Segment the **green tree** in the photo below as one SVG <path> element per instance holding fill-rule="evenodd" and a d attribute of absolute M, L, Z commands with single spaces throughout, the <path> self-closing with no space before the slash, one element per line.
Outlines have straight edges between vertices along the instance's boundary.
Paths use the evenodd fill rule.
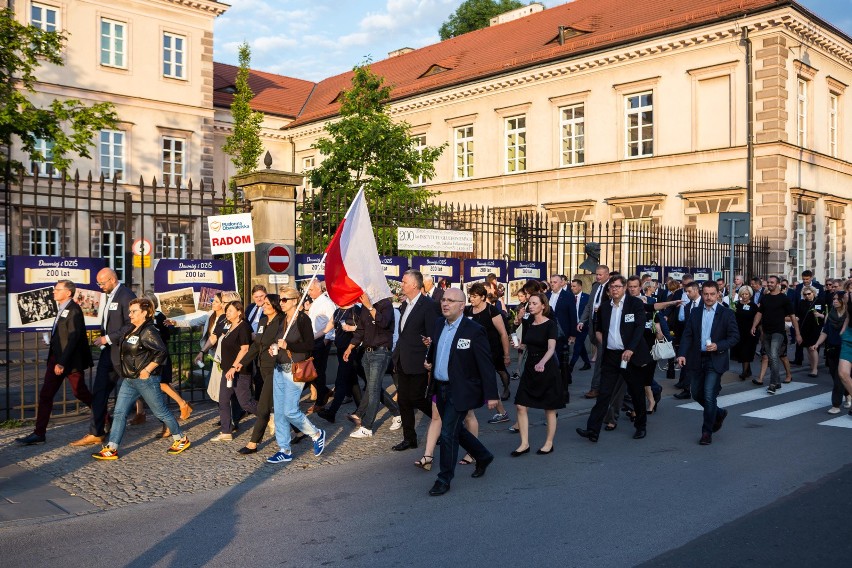
<path fill-rule="evenodd" d="M 52 141 L 52 160 L 57 169 L 64 170 L 70 166 L 71 160 L 67 155 L 73 153 L 90 159 L 89 149 L 94 146 L 95 135 L 100 129 L 113 127 L 118 119 L 110 103 L 97 103 L 88 106 L 76 99 L 53 100 L 43 109 L 28 99 L 28 94 L 35 94 L 36 70 L 44 63 L 63 66 L 62 50 L 67 37 L 60 32 L 50 32 L 16 22 L 12 9 L 6 8 L 0 10 L 0 145 L 10 148 L 17 138 L 24 152 L 39 162 L 46 158 L 34 147 L 38 138 Z M 7 173 L 13 168 L 23 167 L 19 162 L 4 164 Z M 5 161 L 5 156 L 0 156 L 0 165 Z"/>
<path fill-rule="evenodd" d="M 251 53 L 249 45 L 244 42 L 239 47 L 239 67 L 235 82 L 235 92 L 231 107 L 233 130 L 227 137 L 222 150 L 229 155 L 238 175 L 249 173 L 257 169 L 263 147 L 260 136 L 263 113 L 252 110 L 250 103 L 254 96 L 248 81 L 250 71 Z M 238 202 L 236 182 L 231 178 L 229 185 L 231 196 L 220 210 L 222 214 L 238 213 L 243 212 Z M 243 290 L 246 254 L 233 255 L 237 277 L 237 292 Z"/>
<path fill-rule="evenodd" d="M 413 185 L 412 180 L 430 180 L 435 174 L 434 163 L 447 145 L 418 148 L 406 122 L 393 122 L 384 104 L 390 97 L 390 87 L 384 85 L 384 79 L 371 71 L 368 63 L 354 68 L 352 88 L 342 93 L 340 118 L 329 122 L 324 129 L 328 135 L 317 140 L 313 147 L 319 150 L 323 157 L 321 164 L 310 172 L 311 185 L 321 190 L 306 198 L 301 217 L 300 249 L 307 252 L 324 250 L 355 195 L 363 187 L 373 217 L 379 251 L 388 254 L 396 253 L 396 226 L 430 227 L 436 210 L 429 202 L 432 193 L 423 187 Z M 376 223 L 376 216 L 385 217 Z"/>
<path fill-rule="evenodd" d="M 476 30 L 488 27 L 491 18 L 504 13 L 527 5 L 517 0 L 465 0 L 451 16 L 439 27 L 439 33 L 442 40 L 448 39 Z"/>

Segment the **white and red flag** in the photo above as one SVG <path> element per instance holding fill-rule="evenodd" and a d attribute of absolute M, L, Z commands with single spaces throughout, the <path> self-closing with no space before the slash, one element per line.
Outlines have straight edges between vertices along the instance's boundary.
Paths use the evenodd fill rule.
<path fill-rule="evenodd" d="M 336 305 L 343 306 L 358 302 L 362 294 L 366 292 L 372 304 L 392 295 L 380 262 L 376 243 L 363 189 L 357 194 L 343 220 L 340 224 L 326 250 L 325 269 L 325 281 L 328 295 Z"/>

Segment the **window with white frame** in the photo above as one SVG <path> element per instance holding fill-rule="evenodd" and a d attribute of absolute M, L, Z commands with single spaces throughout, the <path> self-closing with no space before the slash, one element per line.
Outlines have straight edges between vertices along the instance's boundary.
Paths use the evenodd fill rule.
<path fill-rule="evenodd" d="M 60 256 L 60 247 L 59 242 L 60 234 L 58 229 L 31 228 L 29 231 L 30 241 L 30 256 Z"/>
<path fill-rule="evenodd" d="M 309 191 L 313 188 L 310 180 L 310 171 L 316 167 L 316 162 L 314 156 L 310 156 L 302 159 L 302 172 L 304 176 L 302 186 L 305 191 Z"/>
<path fill-rule="evenodd" d="M 826 266 L 826 278 L 836 278 L 841 276 L 838 272 L 838 244 L 839 240 L 838 235 L 838 219 L 828 218 L 828 250 Z"/>
<path fill-rule="evenodd" d="M 169 233 L 163 233 L 161 236 L 162 252 L 161 258 L 178 259 L 187 258 L 187 251 L 186 234 Z"/>
<path fill-rule="evenodd" d="M 54 32 L 59 30 L 59 8 L 52 6 L 34 2 L 31 6 L 31 13 L 30 24 L 34 27 L 49 32 Z"/>
<path fill-rule="evenodd" d="M 103 18 L 101 19 L 100 34 L 100 61 L 101 65 L 122 68 L 126 67 L 126 37 L 127 27 L 125 23 Z"/>
<path fill-rule="evenodd" d="M 506 141 L 506 173 L 512 173 L 526 171 L 526 131 L 525 116 L 518 116 L 505 119 Z"/>
<path fill-rule="evenodd" d="M 585 163 L 585 146 L 584 133 L 585 129 L 584 114 L 584 103 L 560 108 L 561 163 L 562 166 L 571 166 Z"/>
<path fill-rule="evenodd" d="M 43 177 L 47 176 L 57 178 L 62 174 L 54 167 L 53 156 L 53 142 L 42 138 L 37 138 L 34 145 L 34 149 L 40 153 L 43 158 L 40 160 L 32 159 L 30 173 L 34 176 L 37 171 L 39 176 Z"/>
<path fill-rule="evenodd" d="M 165 187 L 183 187 L 183 181 L 185 173 L 185 139 L 172 137 L 163 137 L 162 142 L 162 180 Z"/>
<path fill-rule="evenodd" d="M 125 233 L 122 231 L 112 231 L 104 230 L 101 235 L 101 257 L 106 260 L 107 266 L 115 271 L 120 282 L 124 282 L 125 268 L 125 242 Z"/>
<path fill-rule="evenodd" d="M 838 95 L 834 93 L 830 93 L 829 98 L 829 126 L 828 130 L 829 142 L 829 155 L 836 158 L 838 155 L 838 127 L 839 105 L 839 99 Z"/>
<path fill-rule="evenodd" d="M 163 34 L 163 75 L 170 78 L 181 79 L 186 79 L 185 68 L 185 50 L 186 40 L 185 36 L 175 34 L 167 32 Z"/>
<path fill-rule="evenodd" d="M 472 125 L 460 127 L 454 129 L 455 153 L 455 179 L 466 179 L 474 176 L 474 129 Z"/>
<path fill-rule="evenodd" d="M 100 170 L 103 175 L 105 180 L 110 181 L 114 179 L 118 181 L 123 180 L 124 174 L 124 157 L 125 135 L 124 131 L 114 130 L 101 130 L 99 138 L 99 148 Z"/>
<path fill-rule="evenodd" d="M 799 77 L 797 91 L 797 123 L 796 142 L 798 146 L 806 147 L 807 141 L 807 122 L 808 100 L 808 81 Z"/>
<path fill-rule="evenodd" d="M 653 92 L 649 91 L 625 96 L 625 128 L 626 158 L 652 156 L 654 151 L 653 128 Z"/>
<path fill-rule="evenodd" d="M 807 219 L 805 214 L 797 214 L 795 220 L 796 224 L 795 228 L 796 248 L 796 258 L 795 262 L 796 266 L 795 274 L 800 275 L 804 270 L 809 269 L 807 259 L 807 248 L 806 244 L 807 238 Z"/>
<path fill-rule="evenodd" d="M 425 134 L 423 135 L 417 135 L 412 137 L 412 141 L 414 145 L 415 150 L 422 156 L 423 151 L 426 147 L 426 138 Z M 425 184 L 426 180 L 422 172 L 413 183 L 412 186 L 421 186 Z"/>

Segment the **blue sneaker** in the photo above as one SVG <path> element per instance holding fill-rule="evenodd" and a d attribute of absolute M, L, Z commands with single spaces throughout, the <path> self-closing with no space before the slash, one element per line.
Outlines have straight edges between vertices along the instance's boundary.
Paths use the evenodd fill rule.
<path fill-rule="evenodd" d="M 319 456 L 324 452 L 326 434 L 325 430 L 319 429 L 319 437 L 313 441 L 313 447 L 315 456 Z"/>
<path fill-rule="evenodd" d="M 281 451 L 279 451 L 272 456 L 266 459 L 267 463 L 276 464 L 288 462 L 292 461 L 292 454 Z"/>

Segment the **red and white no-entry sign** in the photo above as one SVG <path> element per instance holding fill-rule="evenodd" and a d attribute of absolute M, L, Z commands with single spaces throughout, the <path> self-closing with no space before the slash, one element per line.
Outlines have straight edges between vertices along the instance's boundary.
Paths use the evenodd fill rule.
<path fill-rule="evenodd" d="M 287 248 L 283 246 L 277 245 L 268 250 L 268 265 L 273 272 L 280 273 L 287 271 L 291 262 L 291 255 Z"/>

